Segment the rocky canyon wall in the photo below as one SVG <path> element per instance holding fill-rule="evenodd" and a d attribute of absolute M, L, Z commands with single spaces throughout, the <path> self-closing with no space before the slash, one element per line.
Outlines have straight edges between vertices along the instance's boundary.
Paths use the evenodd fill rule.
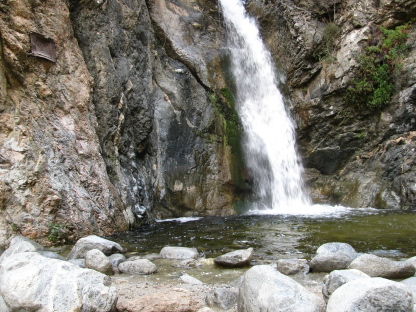
<path fill-rule="evenodd" d="M 293 0 L 270 1 L 247 1 L 250 12 L 257 17 L 264 37 L 275 59 L 276 64 L 286 75 L 285 91 L 291 102 L 291 109 L 297 124 L 298 144 L 307 172 L 307 180 L 311 194 L 315 202 L 341 204 L 352 207 L 369 207 L 399 209 L 415 209 L 416 191 L 415 167 L 416 113 L 415 107 L 416 93 L 416 36 L 415 31 L 416 1 L 403 0 L 397 1 L 347 1 Z M 384 34 L 380 27 L 391 31 L 406 24 L 405 53 L 399 57 L 397 68 L 393 76 L 394 91 L 391 99 L 386 106 L 380 109 L 369 109 L 364 99 L 354 104 L 348 96 L 352 84 L 361 74 L 360 62 L 368 46 L 379 47 Z M 383 60 L 382 55 L 387 53 L 387 42 L 376 55 L 376 62 L 392 62 Z"/>
<path fill-rule="evenodd" d="M 235 114 L 232 96 L 223 79 L 220 49 L 223 45 L 223 35 L 215 1 L 149 1 L 135 0 L 77 1 L 5 0 L 0 3 L 1 58 L 0 62 L 1 170 L 0 245 L 4 245 L 13 234 L 20 233 L 46 243 L 59 243 L 91 233 L 106 235 L 137 225 L 157 217 L 201 215 L 228 215 L 234 213 L 233 203 L 245 190 L 238 141 L 238 119 Z M 34 55 L 29 38 L 33 32 L 55 44 L 56 62 Z"/>
<path fill-rule="evenodd" d="M 250 192 L 239 145 L 241 130 L 232 95 L 233 85 L 228 69 L 228 55 L 225 46 L 225 32 L 216 0 L 2 0 L 0 6 L 0 248 L 13 235 L 21 233 L 44 243 L 60 243 L 91 233 L 106 235 L 136 226 L 156 218 L 201 215 L 229 215 L 235 213 L 235 205 Z M 394 95 L 389 106 L 380 110 L 358 109 L 345 98 L 349 83 L 354 77 L 358 57 L 378 25 L 390 29 L 408 22 L 415 17 L 416 2 L 408 0 L 348 1 L 290 0 L 253 0 L 245 2 L 251 14 L 257 17 L 265 40 L 271 51 L 278 69 L 287 77 L 282 87 L 297 124 L 299 149 L 305 164 L 309 189 L 315 201 L 361 207 L 416 209 L 415 146 L 416 53 L 414 23 L 407 30 L 408 53 L 402 60 Z M 53 43 L 56 50 L 52 61 L 37 55 L 30 38 L 33 34 Z M 329 24 L 337 26 L 337 33 L 329 45 L 326 33 Z"/>

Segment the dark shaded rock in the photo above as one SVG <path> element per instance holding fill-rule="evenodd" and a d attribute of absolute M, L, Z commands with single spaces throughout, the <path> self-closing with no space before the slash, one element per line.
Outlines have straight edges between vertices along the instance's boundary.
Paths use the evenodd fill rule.
<path fill-rule="evenodd" d="M 251 260 L 252 260 L 254 254 L 254 250 L 253 248 L 249 248 L 245 250 L 238 250 L 227 253 L 218 257 L 214 258 L 214 263 L 221 266 L 233 268 L 231 267 L 241 267 L 249 265 Z"/>
<path fill-rule="evenodd" d="M 336 312 L 340 311 L 347 312 L 359 311 L 374 312 L 383 311 L 408 312 L 413 310 L 413 300 L 411 292 L 402 284 L 381 278 L 365 278 L 353 281 L 352 281 L 343 285 L 336 290 L 329 299 L 326 312 Z"/>

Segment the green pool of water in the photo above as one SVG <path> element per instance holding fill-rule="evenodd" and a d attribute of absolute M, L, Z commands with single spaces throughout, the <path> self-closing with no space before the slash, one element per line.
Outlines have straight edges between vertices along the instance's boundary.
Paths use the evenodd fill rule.
<path fill-rule="evenodd" d="M 195 247 L 208 258 L 217 256 L 233 250 L 253 247 L 255 251 L 254 263 L 273 262 L 279 259 L 298 258 L 310 259 L 320 245 L 329 242 L 343 242 L 351 244 L 358 252 L 375 254 L 396 259 L 403 259 L 416 256 L 416 212 L 362 210 L 356 209 L 344 214 L 333 216 L 300 216 L 278 215 L 244 215 L 229 217 L 208 217 L 184 223 L 174 221 L 157 223 L 134 231 L 121 233 L 110 238 L 119 243 L 127 249 L 128 253 L 141 255 L 159 252 L 164 246 L 174 246 Z"/>

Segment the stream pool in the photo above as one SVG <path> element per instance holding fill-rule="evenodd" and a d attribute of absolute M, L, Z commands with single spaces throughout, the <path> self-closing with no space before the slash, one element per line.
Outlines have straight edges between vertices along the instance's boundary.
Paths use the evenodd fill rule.
<path fill-rule="evenodd" d="M 410 212 L 368 209 L 350 209 L 334 214 L 326 214 L 313 216 L 301 215 L 243 215 L 228 217 L 212 217 L 181 219 L 161 222 L 143 227 L 137 230 L 118 234 L 109 238 L 121 244 L 130 255 L 142 255 L 159 252 L 164 246 L 173 246 L 194 247 L 207 258 L 215 257 L 230 251 L 253 247 L 255 252 L 254 263 L 273 263 L 279 259 L 300 258 L 310 259 L 320 245 L 329 242 L 345 242 L 353 246 L 357 252 L 370 253 L 395 259 L 403 259 L 416 256 L 416 212 Z"/>

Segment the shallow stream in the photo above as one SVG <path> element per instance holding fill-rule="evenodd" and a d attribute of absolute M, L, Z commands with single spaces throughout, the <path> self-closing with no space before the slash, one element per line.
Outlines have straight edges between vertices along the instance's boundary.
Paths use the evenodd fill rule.
<path fill-rule="evenodd" d="M 395 259 L 400 259 L 416 256 L 416 212 L 393 211 L 369 209 L 351 209 L 334 214 L 313 216 L 293 215 L 244 215 L 228 217 L 208 217 L 186 222 L 182 219 L 158 223 L 133 231 L 121 233 L 110 238 L 119 243 L 131 254 L 141 255 L 159 252 L 164 246 L 175 246 L 194 247 L 207 258 L 212 258 L 233 250 L 253 247 L 255 251 L 254 262 L 267 263 L 273 263 L 279 259 L 300 258 L 310 259 L 320 245 L 329 242 L 343 242 L 351 244 L 358 252 L 375 254 Z"/>

